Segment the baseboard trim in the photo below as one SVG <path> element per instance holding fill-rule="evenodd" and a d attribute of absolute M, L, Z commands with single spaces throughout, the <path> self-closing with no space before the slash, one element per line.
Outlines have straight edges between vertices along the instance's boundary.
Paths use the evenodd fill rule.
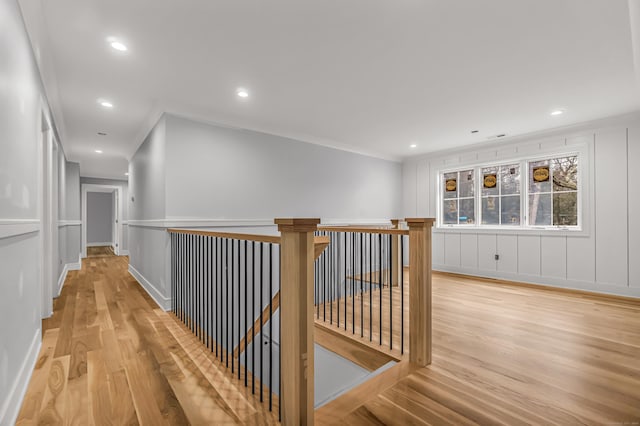
<path fill-rule="evenodd" d="M 122 256 L 129 256 L 129 251 L 127 250 L 120 250 L 119 255 Z"/>
<path fill-rule="evenodd" d="M 78 256 L 78 261 L 77 263 L 73 263 L 67 264 L 67 269 L 68 271 L 77 270 L 81 270 L 82 264 L 82 253 L 79 253 Z"/>
<path fill-rule="evenodd" d="M 112 246 L 115 244 L 111 242 L 98 242 L 96 243 L 87 243 L 86 246 L 89 247 L 99 247 L 108 246 Z"/>
<path fill-rule="evenodd" d="M 514 279 L 492 277 L 488 276 L 477 275 L 472 273 L 444 270 L 439 268 L 433 270 L 433 274 L 453 277 L 472 278 L 475 280 L 492 284 L 518 286 L 539 289 L 547 291 L 551 291 L 560 292 L 607 300 L 621 301 L 634 304 L 640 304 L 640 290 L 637 296 L 633 294 L 628 295 L 613 293 L 591 289 L 587 289 L 579 288 L 582 283 L 578 281 L 575 282 L 567 280 L 567 284 L 560 284 L 556 285 L 536 282 L 519 281 Z M 633 290 L 626 287 L 619 287 L 622 289 Z M 574 284 L 574 286 L 569 285 Z"/>
<path fill-rule="evenodd" d="M 65 264 L 63 268 L 63 270 L 59 277 L 58 282 L 57 292 L 55 296 L 56 298 L 60 296 L 63 287 L 66 280 L 67 274 L 69 269 L 69 264 Z"/>
<path fill-rule="evenodd" d="M 156 287 L 152 284 L 138 271 L 129 263 L 128 271 L 134 278 L 156 303 L 159 307 L 165 311 L 169 311 L 171 308 L 171 299 L 165 297 L 158 291 Z"/>
<path fill-rule="evenodd" d="M 57 293 L 55 297 L 59 297 L 61 293 L 63 287 L 65 283 L 68 272 L 74 270 L 81 270 L 81 261 L 82 257 L 80 252 L 77 263 L 69 263 L 65 264 L 62 272 L 59 278 L 58 283 L 58 288 Z"/>
<path fill-rule="evenodd" d="M 42 342 L 41 335 L 41 329 L 37 329 L 32 340 L 30 347 L 23 362 L 17 377 L 12 386 L 7 398 L 0 408 L 0 425 L 13 425 L 17 420 L 22 403 L 26 394 L 31 377 L 36 364 L 41 347 Z"/>

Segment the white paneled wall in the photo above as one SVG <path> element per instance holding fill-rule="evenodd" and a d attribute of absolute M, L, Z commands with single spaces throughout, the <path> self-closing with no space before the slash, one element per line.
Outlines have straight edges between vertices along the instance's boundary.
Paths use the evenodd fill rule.
<path fill-rule="evenodd" d="M 549 132 L 543 136 L 523 138 L 485 147 L 446 152 L 404 161 L 403 170 L 405 217 L 420 216 L 436 217 L 438 174 L 441 170 L 474 165 L 486 162 L 500 162 L 525 157 L 572 151 L 580 147 L 583 156 L 581 166 L 583 221 L 582 232 L 531 230 L 503 230 L 434 228 L 433 249 L 433 269 L 460 273 L 630 296 L 640 297 L 640 221 L 640 191 L 635 184 L 633 169 L 640 166 L 640 116 L 635 114 L 583 125 L 567 131 Z"/>
<path fill-rule="evenodd" d="M 629 251 L 628 255 L 629 261 L 629 281 L 630 287 L 640 289 L 640 185 L 630 186 L 627 187 L 628 194 L 629 224 Z M 637 183 L 637 172 L 640 165 L 640 124 L 628 127 L 628 164 L 629 182 L 633 181 Z"/>

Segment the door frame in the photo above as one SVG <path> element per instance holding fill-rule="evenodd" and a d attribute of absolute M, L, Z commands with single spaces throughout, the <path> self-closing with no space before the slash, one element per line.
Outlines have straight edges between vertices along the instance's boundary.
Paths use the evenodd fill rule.
<path fill-rule="evenodd" d="M 114 251 L 115 255 L 120 255 L 120 249 L 123 231 L 123 227 L 121 219 L 123 214 L 122 205 L 122 191 L 119 186 L 111 185 L 89 184 L 81 184 L 82 231 L 81 230 L 82 240 L 81 244 L 82 258 L 87 258 L 87 193 L 92 192 L 115 193 L 116 212 L 112 225 L 115 231 L 114 235 L 115 239 L 114 243 L 116 247 Z"/>

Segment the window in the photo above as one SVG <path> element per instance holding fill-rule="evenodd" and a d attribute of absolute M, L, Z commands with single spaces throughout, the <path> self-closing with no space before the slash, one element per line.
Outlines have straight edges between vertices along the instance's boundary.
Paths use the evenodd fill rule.
<path fill-rule="evenodd" d="M 482 181 L 482 209 L 481 214 L 482 220 L 482 224 L 489 225 L 504 225 L 517 226 L 521 224 L 520 203 L 520 167 L 517 163 L 510 165 L 486 167 L 481 169 Z"/>
<path fill-rule="evenodd" d="M 475 204 L 474 193 L 475 187 L 474 170 L 467 170 L 457 172 L 447 173 L 443 174 L 443 196 L 444 200 L 443 207 L 443 224 L 473 224 L 475 221 Z"/>
<path fill-rule="evenodd" d="M 578 157 L 574 155 L 546 160 L 529 162 L 529 225 L 546 226 L 578 226 L 578 184 L 577 180 L 578 162 Z"/>
<path fill-rule="evenodd" d="M 450 226 L 501 227 L 525 228 L 530 227 L 569 228 L 578 227 L 580 223 L 579 192 L 578 178 L 579 174 L 579 159 L 577 154 L 527 159 L 501 164 L 488 164 L 466 169 L 441 173 L 440 186 L 440 225 Z"/>

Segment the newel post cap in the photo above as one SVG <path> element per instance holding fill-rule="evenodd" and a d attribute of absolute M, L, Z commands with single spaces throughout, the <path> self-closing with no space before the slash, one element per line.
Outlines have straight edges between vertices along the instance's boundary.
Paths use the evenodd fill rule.
<path fill-rule="evenodd" d="M 433 226 L 434 222 L 435 222 L 435 218 L 406 218 L 405 220 L 410 228 L 425 228 Z"/>
<path fill-rule="evenodd" d="M 278 227 L 279 232 L 313 232 L 317 230 L 317 226 L 322 220 L 318 218 L 276 218 L 274 222 Z"/>

